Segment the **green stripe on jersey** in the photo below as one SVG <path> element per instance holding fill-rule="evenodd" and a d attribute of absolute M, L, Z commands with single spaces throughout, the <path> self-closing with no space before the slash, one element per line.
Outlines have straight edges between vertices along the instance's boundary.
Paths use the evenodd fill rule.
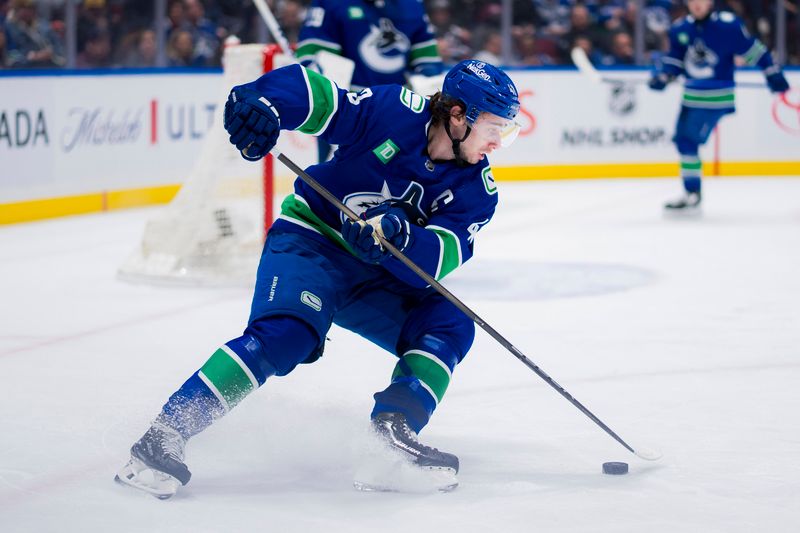
<path fill-rule="evenodd" d="M 431 354 L 420 351 L 409 351 L 402 358 L 396 366 L 392 376 L 393 381 L 396 377 L 414 377 L 418 379 L 428 387 L 433 393 L 437 404 L 442 400 L 450 381 L 451 377 L 449 369 L 439 360 Z M 409 376 L 404 369 L 411 370 L 411 375 Z"/>
<path fill-rule="evenodd" d="M 753 65 L 757 63 L 760 58 L 767 52 L 767 48 L 759 41 L 755 41 L 749 50 L 745 53 L 743 57 L 745 62 L 749 65 Z"/>
<path fill-rule="evenodd" d="M 409 56 L 409 63 L 413 64 L 414 62 L 425 59 L 439 59 L 439 55 L 437 45 L 435 41 L 430 42 L 420 43 L 416 48 L 412 46 Z"/>
<path fill-rule="evenodd" d="M 327 127 L 331 118 L 336 111 L 338 106 L 338 96 L 335 84 L 331 81 L 323 76 L 309 69 L 302 68 L 309 96 L 309 113 L 304 123 L 299 126 L 297 130 L 306 134 L 317 135 L 321 134 Z"/>
<path fill-rule="evenodd" d="M 213 354 L 200 370 L 216 388 L 226 401 L 230 409 L 233 407 L 255 388 L 250 378 L 237 361 L 232 358 L 226 351 L 220 348 Z"/>
<path fill-rule="evenodd" d="M 339 47 L 334 43 L 330 43 L 320 40 L 304 40 L 297 45 L 296 56 L 299 59 L 303 58 L 307 56 L 312 56 L 318 52 L 324 50 L 339 55 L 341 54 L 341 47 Z"/>
<path fill-rule="evenodd" d="M 694 170 L 698 170 L 702 169 L 702 162 L 700 161 L 685 161 L 687 162 L 682 161 L 680 164 L 681 169 Z"/>
<path fill-rule="evenodd" d="M 303 199 L 295 194 L 290 194 L 282 201 L 280 218 L 307 228 L 317 232 L 327 237 L 335 243 L 351 253 L 353 252 L 341 236 L 341 234 L 329 226 L 317 216 Z"/>
<path fill-rule="evenodd" d="M 702 103 L 733 103 L 735 98 L 733 92 L 726 94 L 705 95 L 694 93 L 696 94 L 689 94 L 687 93 L 683 95 L 683 100 L 688 101 Z"/>
<path fill-rule="evenodd" d="M 462 257 L 459 240 L 455 234 L 449 230 L 436 226 L 428 226 L 425 228 L 434 232 L 440 240 L 440 255 L 436 273 L 434 277 L 437 281 L 441 279 L 461 265 L 462 261 Z"/>

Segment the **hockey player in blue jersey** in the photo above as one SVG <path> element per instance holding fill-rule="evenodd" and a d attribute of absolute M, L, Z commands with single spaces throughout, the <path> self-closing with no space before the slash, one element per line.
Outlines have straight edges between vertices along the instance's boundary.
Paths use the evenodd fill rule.
<path fill-rule="evenodd" d="M 650 80 L 649 85 L 653 90 L 662 90 L 679 75 L 685 76 L 685 85 L 681 107 L 673 140 L 680 155 L 680 171 L 685 191 L 682 197 L 665 205 L 666 210 L 694 210 L 700 208 L 701 194 L 702 163 L 699 157 L 699 146 L 706 142 L 720 118 L 735 111 L 734 80 L 735 56 L 741 56 L 749 64 L 758 66 L 763 70 L 769 89 L 777 94 L 788 90 L 789 86 L 778 65 L 774 64 L 770 53 L 762 43 L 750 35 L 741 20 L 730 12 L 713 12 L 713 0 L 687 0 L 689 15 L 675 22 L 670 31 L 670 50 L 661 67 Z"/>
<path fill-rule="evenodd" d="M 434 76 L 443 72 L 443 66 L 433 34 L 422 3 L 418 0 L 313 0 L 308 9 L 305 22 L 300 32 L 296 56 L 300 63 L 325 75 L 325 67 L 318 54 L 326 52 L 342 56 L 354 62 L 350 89 L 357 90 L 376 85 L 392 84 L 405 85 L 407 76 L 415 75 Z M 319 138 L 320 161 L 327 160 L 331 146 L 323 139 Z"/>
<path fill-rule="evenodd" d="M 357 333 L 398 358 L 388 387 L 375 394 L 371 420 L 375 433 L 419 472 L 443 475 L 441 489 L 455 487 L 458 457 L 421 444 L 416 438 L 442 400 L 456 365 L 464 359 L 474 339 L 474 323 L 376 242 L 373 232 L 377 231 L 434 278 L 441 279 L 472 257 L 475 235 L 492 218 L 497 202 L 497 191 L 486 155 L 513 140 L 520 127 L 513 121 L 520 107 L 516 88 L 507 74 L 488 64 L 471 60 L 459 64 L 446 75 L 442 91 L 427 99 L 397 85 L 382 85 L 350 93 L 313 71 L 296 64 L 275 70 L 248 84 L 234 87 L 225 108 L 225 126 L 232 142 L 246 159 L 259 160 L 275 145 L 280 129 L 295 130 L 322 137 L 340 146 L 331 161 L 309 167 L 306 172 L 364 219 L 354 224 L 299 178 L 266 239 L 258 272 L 249 321 L 243 335 L 226 343 L 170 397 L 148 431 L 131 448 L 131 459 L 116 476 L 119 481 L 163 497 L 170 497 L 191 475 L 183 459 L 186 441 L 222 416 L 272 376 L 286 376 L 300 363 L 311 363 L 321 356 L 327 332 L 333 323 Z"/>

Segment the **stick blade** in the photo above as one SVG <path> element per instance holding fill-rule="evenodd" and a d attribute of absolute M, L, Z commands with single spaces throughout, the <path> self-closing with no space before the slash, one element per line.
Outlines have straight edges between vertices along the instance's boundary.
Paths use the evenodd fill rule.
<path fill-rule="evenodd" d="M 596 83 L 601 83 L 602 81 L 600 74 L 591 63 L 591 62 L 583 49 L 579 47 L 573 47 L 570 53 L 573 62 L 580 72 L 590 78 L 590 80 Z"/>
<path fill-rule="evenodd" d="M 635 455 L 636 455 L 642 459 L 649 461 L 656 461 L 660 459 L 663 455 L 658 451 L 652 448 L 642 447 L 644 448 L 639 448 L 634 451 Z"/>

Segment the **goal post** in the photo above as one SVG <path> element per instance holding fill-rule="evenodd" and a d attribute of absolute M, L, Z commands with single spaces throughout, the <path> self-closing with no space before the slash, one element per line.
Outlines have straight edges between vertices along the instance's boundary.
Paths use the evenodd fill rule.
<path fill-rule="evenodd" d="M 231 87 L 252 81 L 264 73 L 289 63 L 293 60 L 283 54 L 276 45 L 248 44 L 226 46 L 223 59 L 223 75 L 216 116 L 192 168 L 174 199 L 147 221 L 141 240 L 118 271 L 118 277 L 126 281 L 152 283 L 199 285 L 237 285 L 253 283 L 266 232 L 275 217 L 274 206 L 276 191 L 287 192 L 293 176 L 281 176 L 280 183 L 276 183 L 275 166 L 271 154 L 258 163 L 245 161 L 230 143 L 223 125 L 223 108 Z M 289 152 L 316 152 L 311 140 L 299 141 L 291 134 L 281 136 L 279 146 L 286 145 Z"/>

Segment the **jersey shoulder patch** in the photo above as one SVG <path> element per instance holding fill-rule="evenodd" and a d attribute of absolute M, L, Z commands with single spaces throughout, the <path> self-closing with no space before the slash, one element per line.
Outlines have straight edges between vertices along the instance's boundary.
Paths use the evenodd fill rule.
<path fill-rule="evenodd" d="M 415 113 L 420 113 L 425 109 L 426 98 L 404 87 L 402 87 L 400 91 L 399 97 L 402 104 L 410 109 Z"/>
<path fill-rule="evenodd" d="M 732 13 L 725 11 L 721 11 L 723 12 L 719 12 L 719 19 L 721 22 L 728 23 L 733 23 L 737 22 L 738 17 Z"/>
<path fill-rule="evenodd" d="M 480 174 L 483 186 L 485 190 L 488 195 L 497 195 L 497 188 L 494 177 L 492 171 L 491 166 L 485 163 L 485 166 L 480 170 Z"/>

